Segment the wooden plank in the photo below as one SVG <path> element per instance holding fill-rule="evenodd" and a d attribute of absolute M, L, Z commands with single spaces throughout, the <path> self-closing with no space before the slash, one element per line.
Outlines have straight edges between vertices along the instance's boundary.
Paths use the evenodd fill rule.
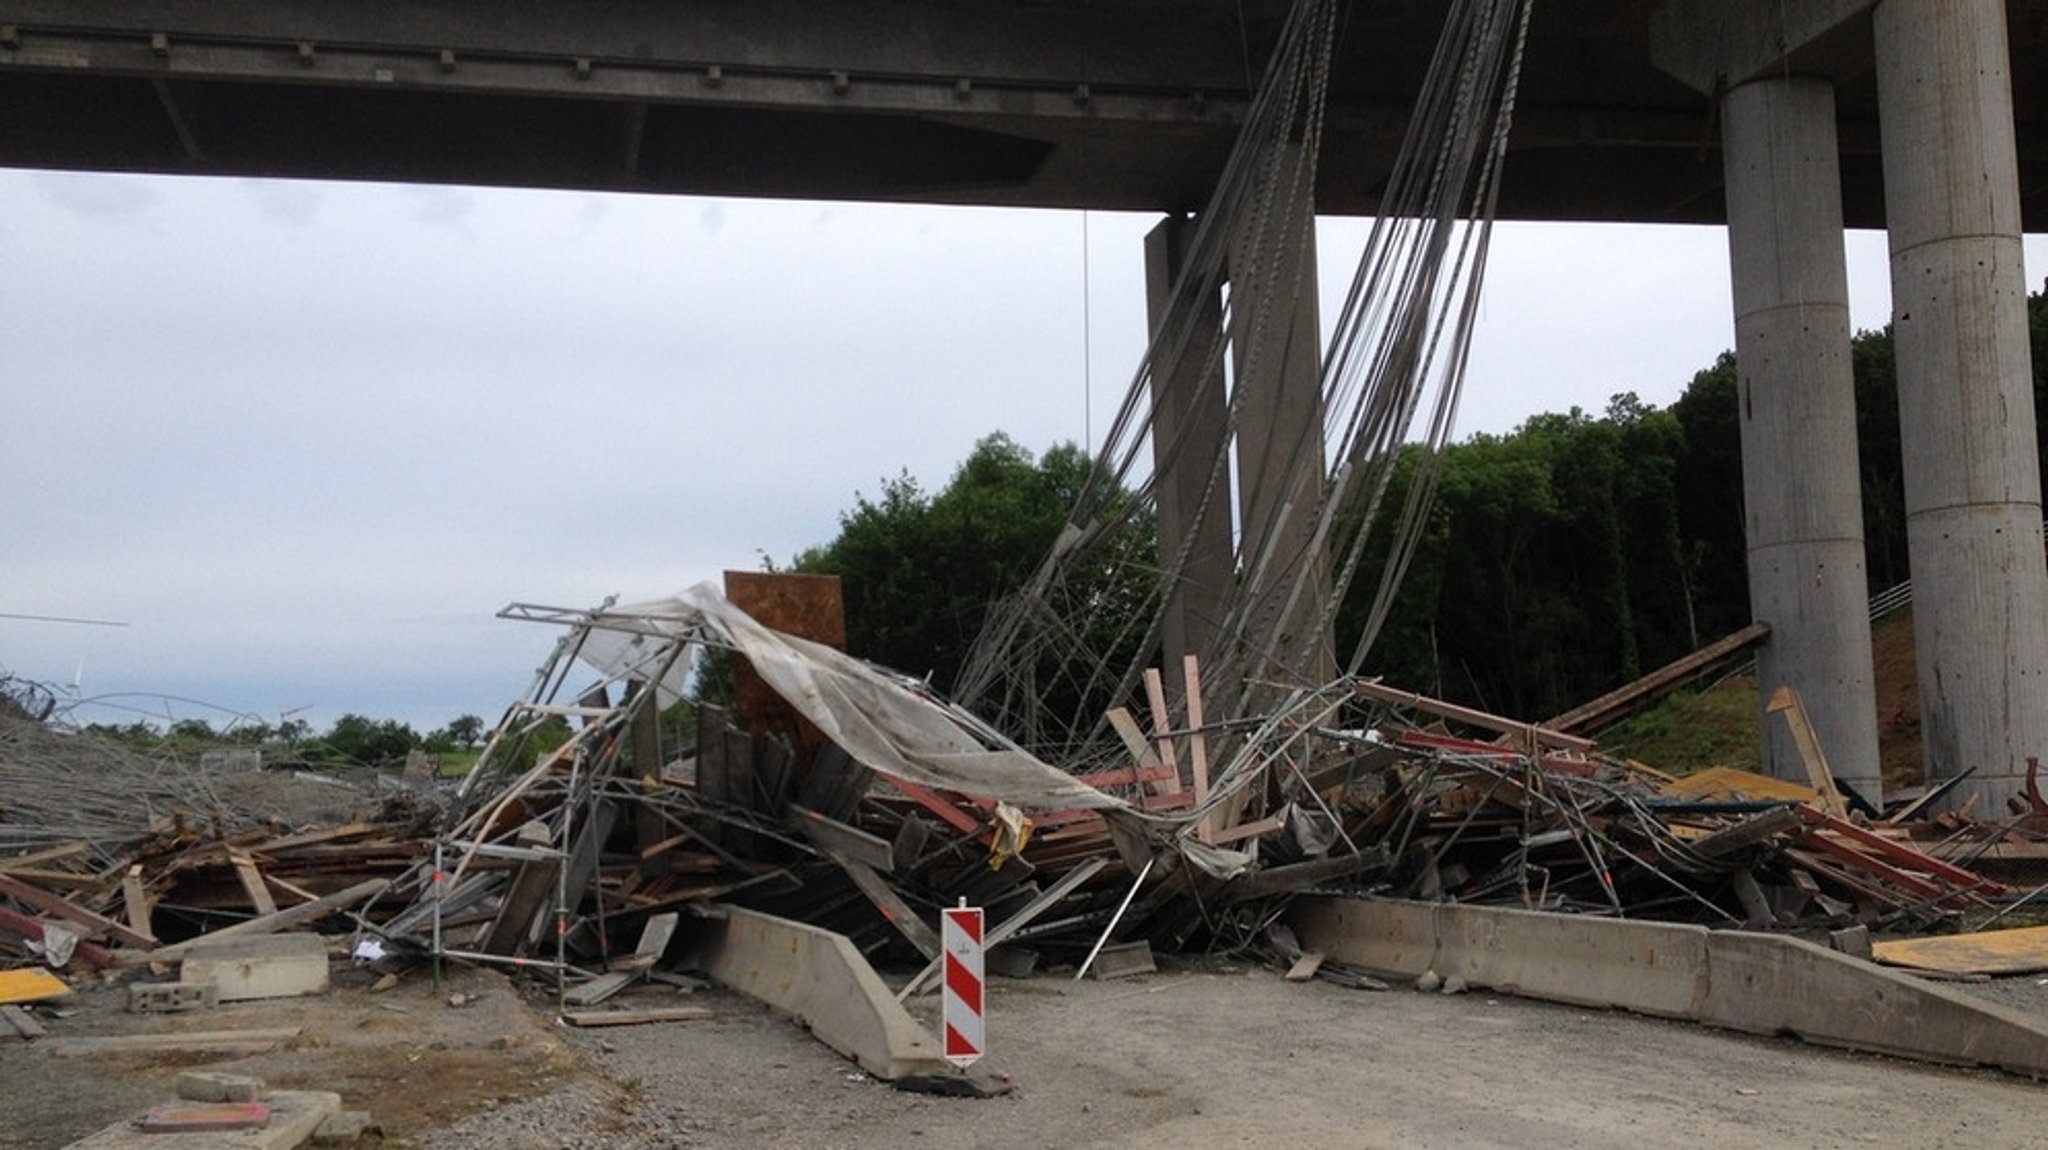
<path fill-rule="evenodd" d="M 756 795 L 754 809 L 768 815 L 781 811 L 787 805 L 794 782 L 794 751 L 780 738 L 767 738 L 758 741 L 755 750 L 755 777 Z"/>
<path fill-rule="evenodd" d="M 638 972 L 648 970 L 662 959 L 678 926 L 679 916 L 675 911 L 651 915 L 643 924 L 641 934 L 633 953 L 614 965 L 614 970 Z"/>
<path fill-rule="evenodd" d="M 2048 925 L 1940 936 L 1876 941 L 1872 947 L 1874 959 L 1885 964 L 1957 974 L 1977 974 L 2003 976 L 2034 973 L 2048 969 Z"/>
<path fill-rule="evenodd" d="M 0 928 L 32 941 L 40 942 L 45 939 L 44 924 L 36 919 L 21 914 L 7 907 L 0 906 Z M 114 954 L 104 947 L 88 941 L 79 941 L 74 948 L 74 957 L 82 959 L 99 969 L 105 969 L 115 964 Z M 144 953 L 139 951 L 122 951 L 123 956 Z"/>
<path fill-rule="evenodd" d="M 377 896 L 389 886 L 391 880 L 381 878 L 368 880 L 313 902 L 281 910 L 276 913 L 226 927 L 171 946 L 160 946 L 149 952 L 120 952 L 123 963 L 146 962 L 177 962 L 193 947 L 228 939 L 276 932 L 356 906 Z"/>
<path fill-rule="evenodd" d="M 1795 808 L 1804 822 L 1865 847 L 1869 853 L 1893 860 L 1901 865 L 1933 875 L 1962 889 L 1994 894 L 2001 893 L 2006 889 L 2003 885 L 1976 873 L 1941 860 L 1902 843 L 1898 843 L 1858 826 L 1844 818 L 1832 815 L 1808 805 L 1802 804 Z M 1827 843 L 1826 835 L 1814 835 L 1808 840 L 1817 846 Z"/>
<path fill-rule="evenodd" d="M 86 928 L 89 934 L 103 934 L 113 939 L 140 947 L 155 947 L 156 940 L 127 926 L 9 875 L 0 875 L 0 894 L 6 894 L 49 914 Z"/>
<path fill-rule="evenodd" d="M 1178 766 L 1173 741 L 1169 734 L 1173 726 L 1164 695 L 1162 676 L 1157 668 L 1147 668 L 1143 675 L 1149 709 L 1150 708 L 1157 758 L 1160 763 L 1175 772 L 1176 782 L 1175 789 L 1178 789 Z"/>
<path fill-rule="evenodd" d="M 571 827 L 573 840 L 566 865 L 568 869 L 562 888 L 560 905 L 571 909 L 582 905 L 592 883 L 597 877 L 604 845 L 610 842 L 625 800 L 602 796 L 584 806 L 582 819 Z"/>
<path fill-rule="evenodd" d="M 1848 813 L 1828 766 L 1824 752 L 1812 727 L 1798 693 L 1790 685 L 1777 687 L 1765 708 L 1767 713 L 1778 713 L 1783 715 L 1806 770 L 1811 785 L 1817 793 L 1822 809 L 1837 819 L 1847 819 Z"/>
<path fill-rule="evenodd" d="M 61 887 L 81 893 L 97 893 L 106 887 L 108 880 L 106 876 L 98 874 L 48 870 L 25 867 L 0 869 L 0 874 L 9 875 L 18 879 L 45 887 Z"/>
<path fill-rule="evenodd" d="M 882 914 L 883 918 L 928 959 L 936 960 L 942 951 L 937 933 L 915 913 L 874 869 L 859 861 L 836 851 L 825 849 L 824 853 L 846 873 Z"/>
<path fill-rule="evenodd" d="M 1285 982 L 1306 982 L 1313 978 L 1325 960 L 1325 955 L 1319 951 L 1308 951 L 1301 955 L 1284 975 Z"/>
<path fill-rule="evenodd" d="M 320 897 L 317 893 L 274 875 L 262 874 L 263 882 L 269 887 L 301 902 L 310 902 Z"/>
<path fill-rule="evenodd" d="M 710 1008 L 690 1006 L 601 1011 L 563 1011 L 561 1017 L 567 1024 L 581 1028 L 587 1028 L 665 1022 L 705 1020 L 716 1016 Z"/>
<path fill-rule="evenodd" d="M 637 971 L 623 971 L 603 974 L 566 991 L 563 996 L 563 1002 L 569 1006 L 580 1007 L 600 1004 L 639 980 L 643 976 Z"/>
<path fill-rule="evenodd" d="M 1230 843 L 1257 837 L 1282 829 L 1284 825 L 1283 820 L 1275 815 L 1235 826 L 1219 832 L 1214 832 L 1208 841 L 1216 845 L 1226 845 Z"/>
<path fill-rule="evenodd" d="M 1674 691 L 1692 679 L 1760 643 L 1770 635 L 1768 624 L 1757 622 L 1730 634 L 1616 689 L 1551 719 L 1541 725 L 1550 730 L 1568 732 L 1606 725 L 1636 709 Z"/>
<path fill-rule="evenodd" d="M 652 791 L 658 785 L 662 769 L 659 730 L 658 696 L 640 700 L 638 695 L 647 688 L 639 681 L 628 686 L 629 698 L 638 704 L 628 730 L 633 773 L 644 789 Z M 634 808 L 634 833 L 646 874 L 661 875 L 669 872 L 670 864 L 663 851 L 651 849 L 666 835 L 667 826 L 659 810 L 649 803 L 635 803 Z"/>
<path fill-rule="evenodd" d="M 1799 815 L 1791 807 L 1780 807 L 1758 813 L 1729 826 L 1714 831 L 1690 844 L 1693 852 L 1707 859 L 1718 858 L 1792 831 L 1802 824 Z"/>
<path fill-rule="evenodd" d="M 1393 706 L 1434 714 L 1447 719 L 1522 738 L 1534 738 L 1539 745 L 1562 748 L 1586 753 L 1598 748 L 1593 740 L 1510 719 L 1417 694 L 1384 686 L 1376 682 L 1360 681 L 1352 685 L 1356 695 Z"/>
<path fill-rule="evenodd" d="M 1108 770 L 1076 774 L 1072 776 L 1076 781 L 1098 789 L 1102 789 L 1156 782 L 1164 783 L 1168 778 L 1175 778 L 1174 773 L 1162 766 L 1147 768 L 1125 766 Z"/>
<path fill-rule="evenodd" d="M 1817 796 L 1817 791 L 1799 784 L 1729 767 L 1710 767 L 1660 785 L 1658 789 L 1660 794 L 1723 801 L 1771 801 L 1812 802 Z"/>
<path fill-rule="evenodd" d="M 855 859 L 881 873 L 893 873 L 895 862 L 894 846 L 887 840 L 792 802 L 788 807 L 788 821 L 822 850 Z"/>
<path fill-rule="evenodd" d="M 1206 738 L 1201 729 L 1204 723 L 1202 695 L 1199 674 L 1198 656 L 1187 653 L 1183 658 L 1187 719 L 1190 731 L 1189 758 L 1192 781 L 1194 806 L 1200 808 L 1208 800 L 1209 786 Z M 1197 828 L 1197 836 L 1203 843 L 1218 843 L 1213 814 L 1203 816 Z"/>
<path fill-rule="evenodd" d="M 521 951 L 533 936 L 535 920 L 546 911 L 555 894 L 562 863 L 559 857 L 522 862 L 491 926 L 478 948 L 486 954 L 511 955 Z"/>
<path fill-rule="evenodd" d="M 144 882 L 141 865 L 135 864 L 127 869 L 122 881 L 123 908 L 132 929 L 143 935 L 153 937 L 151 922 L 151 907 Z"/>
<path fill-rule="evenodd" d="M 1141 769 L 1148 772 L 1162 771 L 1166 768 L 1135 719 L 1125 707 L 1114 707 L 1105 712 L 1107 719 Z M 1179 790 L 1177 772 L 1173 778 L 1172 788 Z"/>
<path fill-rule="evenodd" d="M 2048 842 L 2006 842 L 1986 844 L 1963 841 L 1927 843 L 1921 848 L 1929 857 L 1945 859 L 1954 856 L 1977 862 L 2036 862 L 2048 860 Z"/>
<path fill-rule="evenodd" d="M 697 749 L 695 790 L 698 795 L 713 802 L 726 801 L 729 775 L 727 760 L 730 744 L 726 736 L 729 720 L 725 711 L 705 706 L 700 712 Z M 700 832 L 706 843 L 723 846 L 726 840 L 724 824 L 715 819 L 701 818 L 692 825 Z"/>
<path fill-rule="evenodd" d="M 45 864 L 79 856 L 85 853 L 90 845 L 84 841 L 74 841 L 18 855 L 0 857 L 0 874 L 17 874 L 23 870 L 34 870 Z"/>
<path fill-rule="evenodd" d="M 1387 851 L 1381 847 L 1369 847 L 1355 855 L 1340 855 L 1274 867 L 1243 875 L 1231 881 L 1223 890 L 1222 901 L 1229 905 L 1296 891 L 1319 883 L 1347 877 L 1388 865 Z"/>
<path fill-rule="evenodd" d="M 61 979 L 43 970 L 31 968 L 16 970 L 0 970 L 0 1003 L 17 1004 L 70 997 L 74 990 Z"/>
<path fill-rule="evenodd" d="M 164 1033 L 70 1038 L 52 1041 L 52 1052 L 62 1057 L 114 1052 L 154 1052 L 158 1053 L 203 1052 L 257 1053 L 272 1049 L 299 1036 L 302 1028 L 294 1026 L 213 1031 L 175 1031 Z"/>
<path fill-rule="evenodd" d="M 935 793 L 906 780 L 883 774 L 883 780 L 956 829 L 968 834 L 976 834 L 983 829 L 979 819 L 967 814 Z"/>
<path fill-rule="evenodd" d="M 697 835 L 693 832 L 686 831 L 643 847 L 639 852 L 639 857 L 643 862 L 657 859 L 668 854 L 686 842 L 699 841 Z M 641 813 L 650 813 L 643 805 Z M 664 873 L 657 870 L 649 873 Z"/>
<path fill-rule="evenodd" d="M 278 908 L 265 885 L 263 877 L 249 857 L 238 853 L 230 855 L 230 861 L 239 881 L 255 912 L 259 915 L 275 914 Z"/>
<path fill-rule="evenodd" d="M 793 796 L 797 804 L 843 821 L 851 817 L 875 775 L 863 764 L 857 762 L 842 748 L 828 742 L 821 750 Z"/>

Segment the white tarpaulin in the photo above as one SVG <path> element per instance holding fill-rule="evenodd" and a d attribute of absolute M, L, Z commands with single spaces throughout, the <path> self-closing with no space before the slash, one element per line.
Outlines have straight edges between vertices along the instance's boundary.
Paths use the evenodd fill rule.
<path fill-rule="evenodd" d="M 916 784 L 1038 810 L 1129 808 L 1122 800 L 1080 782 L 1021 749 L 991 746 L 947 707 L 915 691 L 907 682 L 827 646 L 770 630 L 732 604 L 708 582 L 668 599 L 617 606 L 599 614 L 594 622 L 600 629 L 612 615 L 629 631 L 666 633 L 683 642 L 700 625 L 744 656 L 765 682 L 850 756 L 873 769 Z M 588 641 L 578 657 L 608 673 L 622 673 L 630 662 L 648 663 L 644 644 Z M 608 633 L 593 629 L 591 640 Z"/>

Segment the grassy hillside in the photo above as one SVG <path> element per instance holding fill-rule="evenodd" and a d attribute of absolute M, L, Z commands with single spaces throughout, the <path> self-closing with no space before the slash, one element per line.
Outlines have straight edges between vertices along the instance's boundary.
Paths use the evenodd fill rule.
<path fill-rule="evenodd" d="M 1681 692 L 1598 735 L 1603 749 L 1673 774 L 1683 774 L 1717 765 L 1752 770 L 1757 768 L 1758 700 L 1756 681 L 1744 675 L 1700 690 Z M 1920 784 L 1924 777 L 1911 610 L 1890 615 L 1873 626 L 1873 667 L 1881 769 L 1887 791 Z"/>

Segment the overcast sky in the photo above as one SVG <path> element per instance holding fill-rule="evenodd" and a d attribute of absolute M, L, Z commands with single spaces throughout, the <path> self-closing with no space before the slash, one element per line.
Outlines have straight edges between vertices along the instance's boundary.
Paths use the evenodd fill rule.
<path fill-rule="evenodd" d="M 1101 434 L 1138 361 L 1145 336 L 1141 244 L 1150 216 L 0 171 L 0 395 L 0 614 L 120 620 L 122 629 L 0 618 L 0 671 L 80 689 L 80 721 L 126 721 L 129 707 L 180 718 L 295 714 L 321 729 L 346 710 L 433 728 L 466 711 L 494 721 L 552 647 L 551 631 L 493 617 L 509 601 L 587 607 L 609 594 L 648 598 L 831 540 L 841 511 L 903 469 L 937 489 L 978 438 L 999 429 L 1033 450 Z M 1497 232 L 1459 433 L 1508 431 L 1532 414 L 1578 406 L 1597 413 L 1620 390 L 1665 406 L 1732 341 L 1724 232 L 1719 229 L 1504 224 Z M 1882 234 L 1849 237 L 1853 323 L 1881 327 L 1889 308 Z M 1362 222 L 1325 220 L 1320 258 L 1328 318 L 1364 239 Z M 2028 239 L 2030 291 L 2048 270 L 2048 240 Z"/>

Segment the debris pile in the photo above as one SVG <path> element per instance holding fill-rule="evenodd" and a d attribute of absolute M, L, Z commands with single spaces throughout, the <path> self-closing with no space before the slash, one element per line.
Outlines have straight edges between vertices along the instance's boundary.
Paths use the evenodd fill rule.
<path fill-rule="evenodd" d="M 269 770 L 234 758 L 193 762 L 145 755 L 120 745 L 14 717 L 0 716 L 0 961 L 11 955 L 60 967 L 72 958 L 102 969 L 115 965 L 117 949 L 151 953 L 162 935 L 199 934 L 255 916 L 280 916 L 279 926 L 311 920 L 293 910 L 399 872 L 416 858 L 433 803 L 411 791 L 382 796 L 332 779 Z"/>
<path fill-rule="evenodd" d="M 913 681 L 764 626 L 706 587 L 671 600 L 578 613 L 517 606 L 507 613 L 569 626 L 556 658 L 506 716 L 443 823 L 438 863 L 414 868 L 389 894 L 410 901 L 376 928 L 388 939 L 453 954 L 582 968 L 603 960 L 652 916 L 720 901 L 837 930 L 873 960 L 935 961 L 937 909 L 963 901 L 986 908 L 1013 960 L 1081 961 L 1108 936 L 1176 945 L 1231 930 L 1248 940 L 1271 914 L 1247 905 L 1311 885 L 1378 871 L 1385 854 L 1343 846 L 1334 813 L 1285 806 L 1263 815 L 1267 784 L 1314 725 L 1270 719 L 1207 776 L 1204 732 L 1181 733 L 1196 767 L 1189 787 L 1173 764 L 1175 736 L 1149 737 L 1118 712 L 1132 760 L 1068 773 L 1040 760 Z M 740 692 L 749 721 L 708 708 L 699 714 L 692 745 L 671 759 L 660 745 L 656 716 L 679 697 L 703 649 L 734 651 L 783 706 L 779 719 Z M 565 741 L 542 752 L 536 738 L 563 720 L 575 724 Z M 574 680 L 574 664 L 597 671 L 594 684 Z M 1315 700 L 1305 695 L 1288 715 L 1305 714 Z"/>
<path fill-rule="evenodd" d="M 1143 716 L 1112 709 L 1097 753 L 1053 766 L 912 680 L 770 625 L 706 586 L 667 600 L 581 611 L 514 605 L 505 615 L 563 627 L 555 652 L 497 727 L 474 771 L 444 794 L 427 778 L 388 793 L 336 787 L 275 772 L 159 761 L 17 720 L 0 727 L 0 955 L 20 963 L 113 965 L 123 951 L 165 961 L 198 944 L 346 915 L 377 949 L 554 971 L 563 990 L 662 965 L 730 906 L 843 934 L 876 968 L 925 969 L 903 992 L 928 986 L 939 954 L 938 910 L 964 902 L 987 909 L 992 969 L 1149 969 L 1153 951 L 1257 949 L 1292 965 L 1304 957 L 1272 929 L 1293 894 L 1335 891 L 1809 933 L 1922 929 L 1996 906 L 2010 891 L 1970 863 L 2048 840 L 2032 811 L 2005 823 L 1849 811 L 1837 792 L 1721 769 L 1678 779 L 1601 753 L 1592 741 L 1357 680 L 1290 692 L 1266 715 L 1205 724 L 1199 667 L 1190 659 L 1170 700 L 1165 675 L 1147 674 Z M 837 622 L 836 582 L 762 576 L 772 593 L 737 583 L 752 612 L 829 636 Z M 685 740 L 672 727 L 694 675 L 734 674 L 734 708 L 696 708 Z M 1333 964 L 1323 976 L 1372 981 Z"/>
<path fill-rule="evenodd" d="M 1363 684 L 1356 689 L 1377 700 L 1509 732 L 1526 750 L 1407 727 L 1389 728 L 1377 761 L 1378 786 L 1344 805 L 1355 813 L 1354 837 L 1382 844 L 1394 859 L 1389 890 L 1408 897 L 1751 928 L 1871 926 L 1877 928 L 1922 928 L 1967 909 L 1989 908 L 2005 886 L 1919 848 L 1900 821 L 1855 822 L 1838 794 L 1722 767 L 1675 779 L 1647 767 L 1599 755 L 1586 740 Z"/>

